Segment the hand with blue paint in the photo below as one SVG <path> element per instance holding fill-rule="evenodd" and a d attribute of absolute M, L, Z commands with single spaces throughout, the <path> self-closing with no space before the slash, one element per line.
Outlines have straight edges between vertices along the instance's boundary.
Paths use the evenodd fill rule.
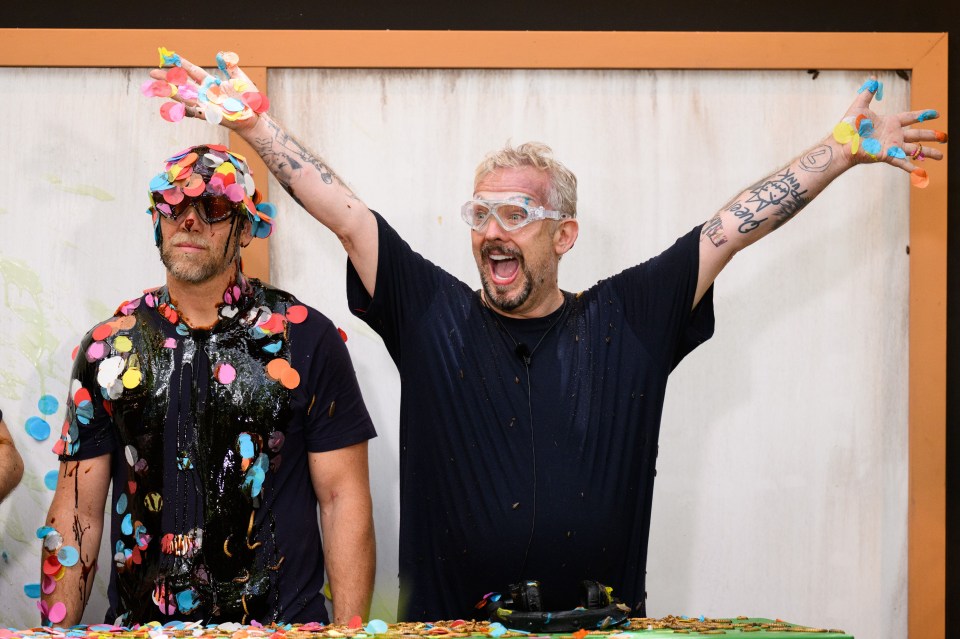
<path fill-rule="evenodd" d="M 871 77 L 859 88 L 857 97 L 833 131 L 833 140 L 847 148 L 852 164 L 869 163 L 882 161 L 911 173 L 911 180 L 915 186 L 922 188 L 928 184 L 927 172 L 915 164 L 926 159 L 941 160 L 944 154 L 939 149 L 923 145 L 924 142 L 947 143 L 947 134 L 933 129 L 921 128 L 912 128 L 912 125 L 939 118 L 938 111 L 928 109 L 885 115 L 878 114 L 869 108 L 875 96 L 878 101 L 883 99 L 883 84 Z"/>
<path fill-rule="evenodd" d="M 786 166 L 754 184 L 731 200 L 705 223 L 701 231 L 700 252 L 700 269 L 695 300 L 699 300 L 719 274 L 737 253 L 786 223 L 804 208 L 832 182 L 851 168 L 862 163 L 886 163 L 911 173 L 911 182 L 919 188 L 925 187 L 929 181 L 926 171 L 914 164 L 925 159 L 940 160 L 943 156 L 942 151 L 922 144 L 931 142 L 946 143 L 946 133 L 926 128 L 912 128 L 912 125 L 937 118 L 939 113 L 930 109 L 883 115 L 869 109 L 874 97 L 882 100 L 883 84 L 871 77 L 859 89 L 853 102 L 831 134 L 808 149 Z"/>

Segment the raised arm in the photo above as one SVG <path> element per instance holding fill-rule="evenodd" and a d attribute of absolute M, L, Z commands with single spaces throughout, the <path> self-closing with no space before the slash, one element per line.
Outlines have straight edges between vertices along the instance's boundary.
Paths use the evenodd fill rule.
<path fill-rule="evenodd" d="M 160 111 L 166 118 L 174 120 L 182 115 L 204 119 L 230 128 L 250 144 L 286 191 L 312 216 L 338 236 L 369 294 L 373 296 L 376 278 L 378 250 L 378 235 L 376 220 L 368 208 L 334 172 L 327 163 L 286 132 L 280 124 L 266 113 L 268 102 L 237 64 L 236 54 L 218 53 L 218 65 L 227 78 L 215 78 L 193 63 L 169 51 L 162 50 L 163 59 L 174 67 L 150 71 L 154 82 L 143 87 L 145 93 L 159 97 L 168 97 L 183 105 L 183 113 L 169 108 Z M 241 105 L 243 110 L 230 111 Z"/>
<path fill-rule="evenodd" d="M 47 534 L 42 538 L 43 548 L 41 555 L 41 584 L 49 583 L 49 576 L 45 581 L 44 563 L 50 557 L 57 557 L 59 551 L 64 564 L 62 579 L 53 582 L 53 591 L 42 595 L 42 604 L 47 609 L 43 616 L 61 627 L 68 627 L 79 623 L 89 597 L 100 547 L 104 517 L 104 509 L 110 478 L 110 455 L 106 454 L 88 460 L 61 462 L 58 483 L 45 523 Z M 74 552 L 78 553 L 76 559 L 69 558 Z"/>
<path fill-rule="evenodd" d="M 22 477 L 24 468 L 22 459 L 5 424 L 0 415 L 0 503 L 4 500 L 20 481 Z"/>
<path fill-rule="evenodd" d="M 322 453 L 309 453 L 310 473 L 319 502 L 325 566 L 333 597 L 333 623 L 347 623 L 355 614 L 364 619 L 368 617 L 374 583 L 375 565 L 375 539 L 368 474 L 367 441 L 344 448 Z"/>
<path fill-rule="evenodd" d="M 923 142 L 947 142 L 947 134 L 933 130 L 908 128 L 913 124 L 938 117 L 935 111 L 926 110 L 879 116 L 868 108 L 881 84 L 872 78 L 864 84 L 853 103 L 832 133 L 784 167 L 749 187 L 734 198 L 705 223 L 701 232 L 699 277 L 694 306 L 698 303 L 720 272 L 737 252 L 778 228 L 793 217 L 834 180 L 855 165 L 865 163 L 886 163 L 910 173 L 912 182 L 919 187 L 926 186 L 927 174 L 911 160 L 929 159 L 940 160 L 944 156 L 938 149 L 922 146 Z"/>

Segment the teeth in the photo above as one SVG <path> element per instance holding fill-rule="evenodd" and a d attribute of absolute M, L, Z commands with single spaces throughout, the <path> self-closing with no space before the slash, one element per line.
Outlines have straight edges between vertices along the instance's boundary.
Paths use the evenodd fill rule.
<path fill-rule="evenodd" d="M 500 261 L 512 259 L 515 259 L 509 256 L 497 255 L 490 255 L 490 259 L 494 260 L 495 261 Z"/>

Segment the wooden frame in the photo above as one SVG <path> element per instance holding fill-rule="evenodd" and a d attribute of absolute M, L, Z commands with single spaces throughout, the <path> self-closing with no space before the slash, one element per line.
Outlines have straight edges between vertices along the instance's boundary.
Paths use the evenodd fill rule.
<path fill-rule="evenodd" d="M 911 108 L 940 108 L 939 128 L 947 130 L 948 38 L 946 33 L 854 33 L 524 32 L 525 47 L 517 48 L 515 32 L 377 31 L 35 30 L 0 29 L 0 67 L 151 67 L 159 62 L 154 46 L 164 44 L 195 60 L 209 60 L 213 47 L 242 51 L 244 68 L 264 91 L 269 68 L 544 68 L 585 69 L 787 69 L 907 70 L 912 73 Z M 910 637 L 945 637 L 946 431 L 947 161 L 926 165 L 932 181 L 926 190 L 911 190 L 910 215 L 909 376 L 909 476 L 908 624 Z M 269 257 L 266 242 L 257 242 L 245 255 L 247 270 L 258 277 L 269 275 Z M 254 153 L 246 153 L 260 176 L 267 172 Z M 237 148 L 245 146 L 233 135 L 230 143 Z"/>

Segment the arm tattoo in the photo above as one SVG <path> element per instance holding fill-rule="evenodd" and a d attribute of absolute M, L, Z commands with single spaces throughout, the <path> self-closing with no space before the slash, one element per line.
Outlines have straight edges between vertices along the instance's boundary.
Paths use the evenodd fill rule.
<path fill-rule="evenodd" d="M 273 134 L 258 138 L 254 142 L 255 149 L 286 191 L 300 204 L 303 205 L 294 193 L 294 186 L 301 176 L 304 164 L 310 164 L 318 171 L 323 182 L 329 185 L 335 182 L 347 191 L 350 198 L 359 199 L 334 172 L 295 139 L 284 132 L 276 122 L 267 119 L 267 124 Z"/>
<path fill-rule="evenodd" d="M 755 202 L 756 208 L 755 213 L 759 213 L 768 206 L 774 207 L 772 213 L 777 219 L 774 224 L 775 229 L 791 218 L 804 207 L 809 200 L 803 197 L 808 193 L 806 189 L 801 190 L 802 186 L 796 176 L 790 169 L 786 168 L 766 180 L 758 186 L 750 189 L 751 196 L 743 203 L 744 206 Z M 759 221 L 756 226 L 745 229 L 741 223 L 740 233 L 748 232 L 759 225 Z"/>
<path fill-rule="evenodd" d="M 719 247 L 728 241 L 723 229 L 722 220 L 719 212 L 704 225 L 701 233 L 701 237 L 706 237 L 712 242 L 715 247 Z"/>
<path fill-rule="evenodd" d="M 800 158 L 800 166 L 804 171 L 813 172 L 822 172 L 826 170 L 831 163 L 833 158 L 833 151 L 831 147 L 827 145 L 820 145 L 807 153 Z"/>

